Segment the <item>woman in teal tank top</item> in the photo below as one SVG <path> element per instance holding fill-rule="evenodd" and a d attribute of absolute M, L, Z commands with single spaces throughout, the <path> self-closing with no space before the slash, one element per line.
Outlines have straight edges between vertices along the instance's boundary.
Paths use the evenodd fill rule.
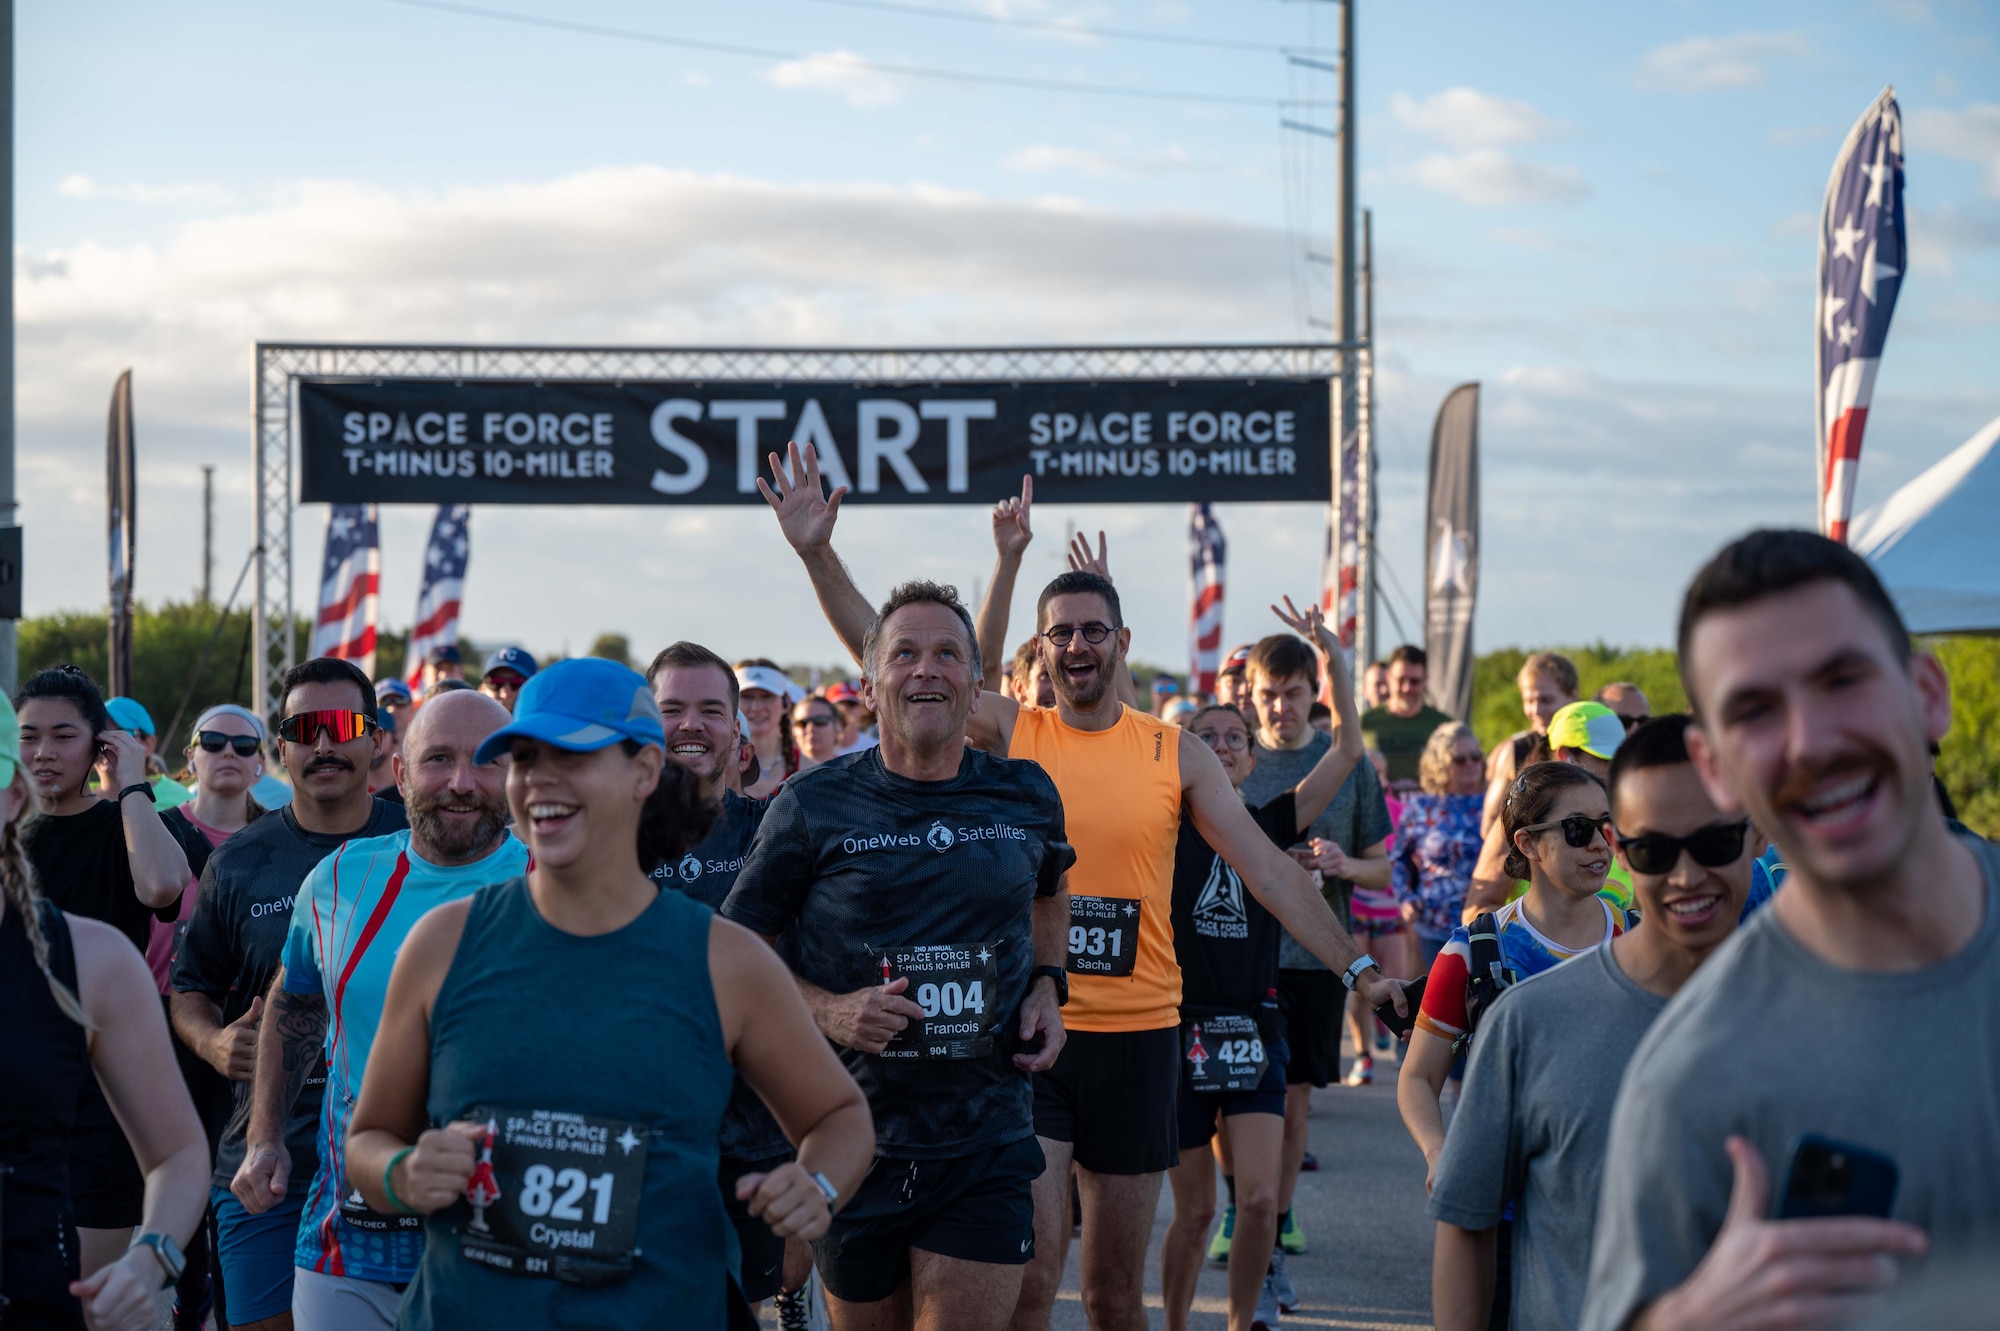
<path fill-rule="evenodd" d="M 789 973 L 763 941 L 647 875 L 700 840 L 712 816 L 690 776 L 664 761 L 665 730 L 643 678 L 623 666 L 589 657 L 553 665 L 523 686 L 513 720 L 480 745 L 482 762 L 510 755 L 509 804 L 534 856 L 530 873 L 429 913 L 402 947 L 347 1143 L 349 1172 L 372 1207 L 427 1217 L 424 1261 L 402 1304 L 400 1326 L 418 1331 L 502 1327 L 724 1328 L 748 1316 L 732 1289 L 738 1254 L 716 1185 L 718 1135 L 734 1069 L 740 1069 L 799 1147 L 798 1159 L 738 1184 L 752 1211 L 781 1236 L 815 1239 L 873 1161 L 874 1135 L 865 1099 L 817 1031 Z"/>

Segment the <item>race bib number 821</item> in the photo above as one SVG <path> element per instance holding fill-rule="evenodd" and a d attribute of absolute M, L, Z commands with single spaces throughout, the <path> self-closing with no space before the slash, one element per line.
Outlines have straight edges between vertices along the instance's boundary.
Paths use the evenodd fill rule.
<path fill-rule="evenodd" d="M 584 1284 L 606 1283 L 624 1278 L 630 1272 L 646 1158 L 646 1131 L 642 1126 L 559 1111 L 478 1107 L 468 1116 L 486 1120 L 489 1134 L 480 1147 L 465 1198 L 470 1217 L 458 1224 L 463 1258 L 499 1270 Z"/>

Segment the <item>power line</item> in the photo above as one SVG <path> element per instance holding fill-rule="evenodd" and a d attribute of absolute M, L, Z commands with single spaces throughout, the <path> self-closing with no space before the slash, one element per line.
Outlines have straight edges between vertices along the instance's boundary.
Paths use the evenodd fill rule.
<path fill-rule="evenodd" d="M 848 56 L 844 62 L 847 68 L 894 76 L 1051 92 L 1228 106 L 1325 106 L 1331 103 L 1144 87 L 1127 87 L 957 70 Z M 398 5 L 587 35 L 636 41 L 668 47 L 775 61 L 795 61 L 810 58 L 802 53 L 655 33 L 436 0 L 387 0 Z"/>
<path fill-rule="evenodd" d="M 1074 24 L 1059 21 L 947 10 L 886 0 L 809 0 L 809 2 L 846 8 L 912 15 L 936 19 L 1050 32 L 1060 34 L 1271 54 L 1292 55 L 1296 52 L 1321 52 L 1319 47 L 1296 48 L 1278 44 L 1260 43 L 1133 29 Z"/>

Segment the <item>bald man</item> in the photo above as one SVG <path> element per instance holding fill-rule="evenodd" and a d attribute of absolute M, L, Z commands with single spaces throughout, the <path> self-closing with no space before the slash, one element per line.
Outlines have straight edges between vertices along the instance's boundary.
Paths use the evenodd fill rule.
<path fill-rule="evenodd" d="M 418 1218 L 375 1213 L 362 1204 L 344 1172 L 347 1119 L 358 1096 L 396 953 L 415 922 L 432 908 L 526 873 L 529 852 L 508 830 L 504 762 L 476 763 L 478 745 L 511 718 L 501 702 L 463 689 L 435 696 L 416 712 L 393 763 L 410 822 L 409 830 L 349 843 L 308 875 L 293 911 L 280 973 L 269 1002 L 272 1018 L 260 1030 L 251 1135 L 253 1143 L 271 1140 L 259 1128 L 282 1124 L 304 1068 L 320 1060 L 333 1004 L 341 1018 L 326 1049 L 329 1084 L 318 1127 L 319 1167 L 309 1190 L 294 1252 L 293 1322 L 298 1331 L 395 1327 L 401 1288 L 415 1277 L 425 1242 Z M 232 1189 L 249 1210 L 283 1196 L 289 1160 L 281 1160 L 269 1178 L 240 1171 Z"/>
<path fill-rule="evenodd" d="M 1621 681 L 1605 684 L 1594 696 L 1594 700 L 1605 705 L 1618 715 L 1628 735 L 1650 719 L 1650 706 L 1646 697 L 1636 684 Z"/>

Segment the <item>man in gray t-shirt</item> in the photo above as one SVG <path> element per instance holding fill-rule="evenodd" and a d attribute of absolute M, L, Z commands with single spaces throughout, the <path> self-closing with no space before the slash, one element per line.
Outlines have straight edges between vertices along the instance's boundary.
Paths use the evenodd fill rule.
<path fill-rule="evenodd" d="M 1689 717 L 1672 714 L 1638 728 L 1620 747 L 1609 774 L 1620 859 L 1630 872 L 1642 922 L 1611 942 L 1509 988 L 1479 1024 L 1460 1104 L 1438 1161 L 1428 1213 L 1439 1222 L 1433 1268 L 1433 1310 L 1440 1331 L 1487 1326 L 1497 1290 L 1485 1272 L 1507 1272 L 1496 1294 L 1508 1298 L 1513 1327 L 1575 1327 L 1584 1297 L 1602 1172 L 1612 1139 L 1611 1118 L 1623 1070 L 1649 1028 L 1681 986 L 1733 933 L 1750 891 L 1756 852 L 1745 822 L 1717 810 L 1691 764 L 1684 739 Z"/>
<path fill-rule="evenodd" d="M 1697 716 L 1688 744 L 1705 785 L 1724 811 L 1749 815 L 1778 842 L 1790 874 L 1781 890 L 1679 995 L 1636 1051 L 1618 1095 L 1582 1323 L 1586 1331 L 1743 1325 L 1781 1311 L 1808 1315 L 1792 1324 L 1819 1326 L 1850 1320 L 1907 1258 L 2000 1255 L 2000 851 L 1947 830 L 1931 788 L 1931 748 L 1951 725 L 1951 686 L 1936 658 L 1914 651 L 1898 612 L 1869 565 L 1843 545 L 1808 532 L 1758 531 L 1732 542 L 1695 576 L 1683 603 L 1678 642 L 1683 683 Z M 1899 1170 L 1890 1219 L 1774 1220 L 1797 1141 L 1807 1132 L 1885 1154 Z"/>

